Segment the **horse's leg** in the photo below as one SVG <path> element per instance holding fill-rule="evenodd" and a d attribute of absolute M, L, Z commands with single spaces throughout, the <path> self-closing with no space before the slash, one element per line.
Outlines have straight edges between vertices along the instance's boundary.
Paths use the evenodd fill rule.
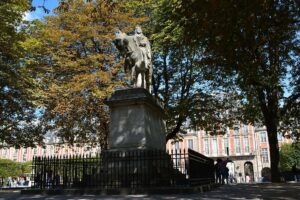
<path fill-rule="evenodd" d="M 141 86 L 142 88 L 146 88 L 145 79 L 145 72 L 143 71 L 140 72 Z"/>
<path fill-rule="evenodd" d="M 147 72 L 148 76 L 146 80 L 147 80 L 148 90 L 151 94 L 152 79 L 153 70 L 152 65 L 150 62 L 148 68 Z"/>
<path fill-rule="evenodd" d="M 138 87 L 143 87 L 143 84 L 142 75 L 141 71 L 138 71 L 137 74 L 137 84 L 136 82 L 137 86 Z"/>
<path fill-rule="evenodd" d="M 134 65 L 131 69 L 131 84 L 133 84 L 136 88 L 136 68 Z"/>
<path fill-rule="evenodd" d="M 145 72 L 145 79 L 146 89 L 150 92 L 149 78 L 149 70 L 148 68 Z"/>
<path fill-rule="evenodd" d="M 142 87 L 141 70 L 141 66 L 142 62 L 141 64 L 140 60 L 136 60 L 135 66 L 136 76 L 136 87 Z"/>

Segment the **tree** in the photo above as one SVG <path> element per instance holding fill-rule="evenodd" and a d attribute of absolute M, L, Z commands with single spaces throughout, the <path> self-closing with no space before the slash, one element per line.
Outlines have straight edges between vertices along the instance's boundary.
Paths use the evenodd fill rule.
<path fill-rule="evenodd" d="M 22 29 L 22 19 L 25 12 L 29 10 L 30 6 L 30 1 L 26 0 L 4 0 L 0 2 L 0 15 L 1 19 L 0 24 L 0 97 L 0 147 L 15 146 L 33 146 L 35 142 L 40 143 L 42 138 L 35 123 L 35 109 L 33 91 L 35 86 L 35 82 L 30 75 L 30 70 L 24 64 L 25 51 L 21 44 L 28 36 Z"/>
<path fill-rule="evenodd" d="M 143 18 L 134 17 L 132 12 L 126 8 L 122 2 L 103 0 L 92 1 L 74 0 L 60 1 L 59 6 L 55 10 L 55 16 L 50 16 L 45 18 L 45 23 L 36 22 L 32 29 L 32 35 L 35 39 L 35 47 L 30 51 L 35 53 L 29 58 L 32 65 L 37 67 L 35 75 L 40 84 L 40 89 L 35 93 L 39 94 L 39 103 L 43 108 L 42 122 L 45 134 L 50 131 L 62 141 L 71 144 L 89 143 L 94 144 L 100 144 L 105 149 L 107 144 L 108 126 L 108 113 L 104 101 L 116 87 L 124 84 L 120 80 L 123 63 L 117 56 L 117 52 L 112 43 L 116 29 L 118 28 L 125 32 L 131 31 L 135 25 L 142 21 Z"/>
<path fill-rule="evenodd" d="M 180 39 L 190 46 L 203 48 L 205 50 L 202 55 L 205 59 L 207 66 L 207 74 L 211 75 L 215 80 L 230 80 L 230 84 L 235 84 L 233 88 L 241 97 L 241 117 L 246 121 L 259 122 L 265 125 L 267 129 L 270 147 L 272 181 L 276 182 L 280 181 L 278 166 L 279 160 L 279 153 L 277 137 L 277 133 L 280 123 L 294 106 L 295 102 L 299 102 L 299 93 L 293 93 L 289 96 L 284 91 L 287 87 L 287 78 L 291 73 L 298 72 L 299 60 L 299 23 L 300 19 L 299 10 L 300 8 L 297 1 L 277 1 L 273 0 L 259 1 L 216 1 L 218 0 L 206 1 L 202 0 L 194 1 L 172 0 L 174 1 L 166 1 L 165 5 L 172 11 L 165 20 L 170 22 L 168 28 L 173 30 L 180 29 L 181 33 Z M 292 77 L 291 83 L 295 83 L 299 77 L 299 73 L 289 77 Z M 216 81 L 219 86 L 227 88 L 228 84 Z"/>
<path fill-rule="evenodd" d="M 221 107 L 224 111 L 224 101 L 219 101 L 219 96 L 211 93 L 208 80 L 207 82 L 198 64 L 202 59 L 199 55 L 202 50 L 201 48 L 194 48 L 187 45 L 179 39 L 180 33 L 180 29 L 171 29 L 169 22 L 164 20 L 172 11 L 169 6 L 164 6 L 165 1 L 130 1 L 128 7 L 134 10 L 135 14 L 139 16 L 149 16 L 148 20 L 144 24 L 146 35 L 150 38 L 152 47 L 153 57 L 153 93 L 156 98 L 160 99 L 164 107 L 166 118 L 166 125 L 167 129 L 166 138 L 166 142 L 170 139 L 180 139 L 178 133 L 184 133 L 186 128 L 195 128 L 204 127 L 208 130 L 213 131 L 219 130 L 221 128 L 215 126 L 220 119 Z"/>
<path fill-rule="evenodd" d="M 180 42 L 175 42 L 162 45 L 158 39 L 153 43 L 155 48 L 160 48 L 159 52 L 155 52 L 153 85 L 155 97 L 161 99 L 163 103 L 166 116 L 167 133 L 166 134 L 166 141 L 173 139 L 178 139 L 178 133 L 185 133 L 184 129 L 191 128 L 201 128 L 212 133 L 223 132 L 223 128 L 219 122 L 226 120 L 230 121 L 228 117 L 219 113 L 225 113 L 227 109 L 229 109 L 227 100 L 226 102 L 224 98 L 222 98 L 220 93 L 213 93 L 210 86 L 201 72 L 202 70 L 197 64 L 202 58 L 197 57 L 198 53 L 195 49 L 186 46 Z"/>
<path fill-rule="evenodd" d="M 0 159 L 0 177 L 2 178 L 13 177 L 17 177 L 22 176 L 26 173 L 31 173 L 31 162 L 21 163 L 15 162 L 11 160 L 4 159 Z"/>
<path fill-rule="evenodd" d="M 280 167 L 281 171 L 291 171 L 293 165 L 299 166 L 300 164 L 300 144 L 298 141 L 297 143 L 289 144 L 285 144 L 281 146 L 280 153 Z"/>

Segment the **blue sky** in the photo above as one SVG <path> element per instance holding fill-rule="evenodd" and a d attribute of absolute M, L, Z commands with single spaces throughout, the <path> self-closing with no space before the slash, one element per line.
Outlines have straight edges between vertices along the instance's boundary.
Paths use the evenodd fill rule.
<path fill-rule="evenodd" d="M 32 2 L 33 6 L 37 7 L 36 8 L 36 11 L 32 12 L 27 12 L 25 18 L 25 19 L 29 20 L 38 19 L 42 20 L 43 17 L 49 15 L 51 15 L 52 10 L 56 7 L 57 7 L 59 0 L 33 0 Z M 38 6 L 42 6 L 43 5 L 48 9 L 51 11 L 49 14 L 46 14 L 43 9 Z"/>

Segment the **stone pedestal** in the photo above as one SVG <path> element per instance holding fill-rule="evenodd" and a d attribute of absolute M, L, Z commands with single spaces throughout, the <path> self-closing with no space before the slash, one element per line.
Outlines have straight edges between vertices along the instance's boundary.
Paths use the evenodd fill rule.
<path fill-rule="evenodd" d="M 148 91 L 142 88 L 132 88 L 130 89 L 124 89 L 115 91 L 112 95 L 106 102 L 110 109 L 110 131 L 108 143 L 110 150 L 141 149 L 152 149 L 165 150 L 165 124 L 163 120 L 164 115 L 161 105 L 152 97 Z"/>
<path fill-rule="evenodd" d="M 165 151 L 165 133 L 164 113 L 162 107 L 151 95 L 146 89 L 140 88 L 131 88 L 131 89 L 116 90 L 106 102 L 110 110 L 110 131 L 108 139 L 108 150 L 104 150 L 101 154 L 103 171 L 102 175 L 104 187 L 138 187 L 162 185 L 170 185 L 170 174 L 172 167 L 170 157 Z"/>

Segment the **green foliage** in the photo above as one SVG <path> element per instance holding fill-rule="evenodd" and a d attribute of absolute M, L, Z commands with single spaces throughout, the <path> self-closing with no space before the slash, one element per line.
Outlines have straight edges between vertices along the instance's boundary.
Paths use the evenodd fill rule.
<path fill-rule="evenodd" d="M 296 1 L 278 1 L 268 0 L 264 1 L 256 0 L 234 1 L 236 0 L 223 1 L 211 0 L 213 1 L 199 0 L 191 1 L 176 0 L 172 1 L 163 1 L 169 14 L 162 18 L 167 26 L 163 30 L 167 33 L 171 33 L 167 30 L 177 30 L 179 40 L 188 46 L 204 50 L 197 56 L 203 58 L 203 62 L 208 66 L 203 71 L 205 77 L 213 81 L 216 88 L 225 88 L 240 96 L 240 105 L 236 107 L 241 111 L 237 118 L 251 123 L 257 122 L 266 126 L 269 138 L 270 144 L 272 179 L 279 182 L 278 164 L 279 160 L 279 153 L 277 145 L 277 132 L 280 123 L 285 119 L 290 120 L 292 116 L 288 116 L 300 101 L 299 86 L 294 83 L 299 83 L 299 54 L 300 44 L 299 39 L 300 7 Z M 291 87 L 289 98 L 284 96 L 284 90 Z M 168 34 L 162 36 L 163 40 L 168 41 Z M 299 127 L 297 120 L 293 119 L 295 125 Z M 287 85 L 288 80 L 291 84 Z"/>
<path fill-rule="evenodd" d="M 202 0 L 190 1 L 180 1 L 176 0 L 173 4 L 169 3 L 170 11 L 166 17 L 165 21 L 169 21 L 171 29 L 181 28 L 180 38 L 190 46 L 196 46 L 204 48 L 203 56 L 208 64 L 206 72 L 206 76 L 214 79 L 216 84 L 227 87 L 233 84 L 237 86 L 235 89 L 239 90 L 244 100 L 243 102 L 244 118 L 253 122 L 259 121 L 264 122 L 267 115 L 277 116 L 277 112 L 279 105 L 279 101 L 286 100 L 283 96 L 283 88 L 289 88 L 284 81 L 289 74 L 288 66 L 292 68 L 291 72 L 294 73 L 294 80 L 299 79 L 299 70 L 296 70 L 299 65 L 299 38 L 296 33 L 299 31 L 299 8 L 295 1 L 255 1 L 256 3 L 249 1 L 206 1 Z M 299 99 L 299 94 L 293 99 Z M 267 105 L 265 112 L 262 108 Z"/>
<path fill-rule="evenodd" d="M 35 118 L 34 114 L 35 108 L 33 94 L 33 90 L 35 85 L 28 68 L 24 64 L 23 59 L 25 56 L 26 52 L 24 48 L 22 48 L 21 44 L 28 36 L 22 29 L 22 19 L 24 14 L 30 7 L 30 1 L 26 0 L 4 0 L 0 2 L 0 33 L 0 97 L 0 144 L 6 146 L 33 146 L 35 142 L 41 142 L 42 138 L 38 132 L 36 125 L 34 124 Z"/>
<path fill-rule="evenodd" d="M 0 159 L 0 177 L 4 178 L 11 177 L 16 177 L 24 175 L 26 173 L 31 173 L 31 162 L 21 163 L 20 163 L 5 159 Z"/>
<path fill-rule="evenodd" d="M 299 169 L 300 163 L 300 144 L 298 141 L 297 143 L 289 144 L 285 144 L 281 146 L 280 153 L 280 165 L 281 171 L 291 171 L 291 170 L 293 166 L 294 165 L 298 166 Z"/>
<path fill-rule="evenodd" d="M 124 84 L 120 79 L 120 72 L 123 67 L 123 61 L 119 58 L 116 50 L 112 42 L 116 29 L 118 28 L 125 32 L 131 31 L 135 25 L 143 21 L 143 18 L 135 17 L 132 12 L 126 8 L 122 2 L 101 0 L 93 1 L 74 0 L 72 1 L 61 1 L 59 5 L 55 10 L 55 15 L 44 18 L 46 23 L 36 22 L 30 27 L 32 39 L 27 41 L 24 45 L 33 54 L 28 56 L 27 60 L 29 65 L 36 68 L 34 73 L 39 83 L 39 89 L 35 93 L 39 95 L 38 100 L 39 105 L 43 108 L 43 115 L 41 120 L 44 128 L 43 133 L 50 131 L 63 141 L 71 144 L 78 143 L 85 143 L 100 144 L 102 148 L 106 148 L 108 129 L 108 115 L 104 100 L 110 95 L 114 88 Z"/>
<path fill-rule="evenodd" d="M 151 40 L 153 53 L 153 69 L 154 73 L 153 80 L 154 95 L 161 100 L 164 106 L 166 114 L 167 136 L 166 140 L 173 139 L 177 140 L 179 132 L 184 133 L 186 128 L 194 128 L 198 127 L 205 128 L 211 132 L 223 132 L 221 122 L 229 124 L 230 121 L 229 116 L 219 114 L 230 108 L 230 102 L 224 99 L 223 91 L 218 91 L 212 92 L 211 82 L 204 76 L 203 70 L 206 66 L 203 62 L 203 57 L 199 56 L 204 52 L 202 48 L 190 46 L 180 39 L 183 29 L 168 19 L 172 14 L 173 10 L 172 6 L 175 1 L 166 1 L 160 0 L 158 1 L 142 1 L 137 4 L 131 1 L 128 3 L 135 12 L 139 15 L 149 16 L 149 20 L 145 22 L 146 31 Z M 235 98 L 233 95 L 231 99 Z"/>

